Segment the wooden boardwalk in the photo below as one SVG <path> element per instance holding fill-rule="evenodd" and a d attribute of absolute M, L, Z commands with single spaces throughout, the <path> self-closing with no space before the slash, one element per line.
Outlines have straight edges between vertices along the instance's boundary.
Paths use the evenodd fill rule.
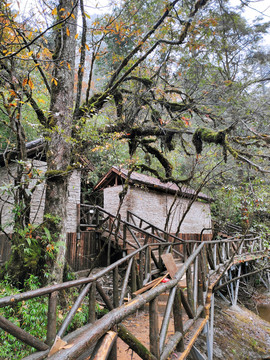
<path fill-rule="evenodd" d="M 27 357 L 27 360 L 45 359 L 53 349 L 59 348 L 59 338 L 68 344 L 54 354 L 50 354 L 50 359 L 90 359 L 89 351 L 98 343 L 95 353 L 104 355 L 92 355 L 92 359 L 104 359 L 111 350 L 110 359 L 115 359 L 115 348 L 116 334 L 144 359 L 161 360 L 169 359 L 172 352 L 177 355 L 177 359 L 185 359 L 190 352 L 198 359 L 212 359 L 213 354 L 214 298 L 215 291 L 221 292 L 223 287 L 227 287 L 230 293 L 231 302 L 236 302 L 240 277 L 247 275 L 248 264 L 260 264 L 264 259 L 269 260 L 269 251 L 264 240 L 258 237 L 241 237 L 210 241 L 184 241 L 149 225 L 130 223 L 115 219 L 104 211 L 102 219 L 95 224 L 97 233 L 104 237 L 107 251 L 117 246 L 123 253 L 123 257 L 100 271 L 85 278 L 51 286 L 0 299 L 0 306 L 13 306 L 16 302 L 49 295 L 48 310 L 47 339 L 35 338 L 6 319 L 0 316 L 0 327 L 30 345 L 36 348 L 37 352 Z M 141 308 L 148 308 L 149 316 L 149 348 L 145 346 L 126 329 L 122 322 Z M 57 294 L 62 290 L 80 286 L 80 294 L 59 328 L 56 328 L 56 316 Z M 87 295 L 89 303 L 88 324 L 66 336 L 66 330 Z M 206 334 L 208 355 L 200 354 L 194 343 L 203 330 Z M 96 319 L 95 310 L 96 301 L 101 298 L 109 312 L 100 319 Z M 113 285 L 111 296 L 105 292 L 101 285 L 101 281 L 104 276 L 111 276 Z M 161 321 L 158 312 L 158 300 L 163 293 L 167 294 Z M 176 263 L 176 271 L 173 271 L 168 260 L 171 255 L 172 263 Z M 158 281 L 165 276 L 170 279 L 165 283 Z M 169 325 L 173 320 L 173 334 Z"/>

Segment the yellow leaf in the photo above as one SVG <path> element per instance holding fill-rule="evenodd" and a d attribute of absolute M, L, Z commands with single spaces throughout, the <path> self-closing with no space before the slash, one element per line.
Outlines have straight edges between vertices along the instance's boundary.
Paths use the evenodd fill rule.
<path fill-rule="evenodd" d="M 64 11 L 66 10 L 63 8 L 62 7 L 59 11 L 59 12 Z"/>
<path fill-rule="evenodd" d="M 72 12 L 71 16 L 74 20 L 75 18 L 75 16 Z"/>
<path fill-rule="evenodd" d="M 69 63 L 67 63 L 68 69 L 71 70 L 71 67 Z"/>
<path fill-rule="evenodd" d="M 55 85 L 56 87 L 58 83 L 56 79 L 54 78 L 52 78 L 51 83 L 52 81 Z"/>
<path fill-rule="evenodd" d="M 68 36 L 70 36 L 70 33 L 69 28 L 66 28 L 67 37 Z"/>
<path fill-rule="evenodd" d="M 90 50 L 89 46 L 86 44 L 85 45 L 88 51 Z"/>
<path fill-rule="evenodd" d="M 90 19 L 90 16 L 86 13 L 84 13 L 85 16 Z"/>
<path fill-rule="evenodd" d="M 79 38 L 78 37 L 78 32 L 75 36 L 75 39 Z"/>
<path fill-rule="evenodd" d="M 57 13 L 57 8 L 54 8 L 52 11 L 52 15 L 56 15 Z"/>
<path fill-rule="evenodd" d="M 23 87 L 27 84 L 28 80 L 26 77 L 23 81 L 22 85 Z"/>
<path fill-rule="evenodd" d="M 34 87 L 34 85 L 32 81 L 31 80 L 30 78 L 28 81 L 28 84 L 31 89 L 31 91 Z"/>
<path fill-rule="evenodd" d="M 10 95 L 14 97 L 16 97 L 16 94 L 14 90 L 10 90 Z"/>
<path fill-rule="evenodd" d="M 33 53 L 33 51 L 29 51 L 31 52 L 28 52 L 28 56 L 31 56 Z"/>
<path fill-rule="evenodd" d="M 38 102 L 44 103 L 46 102 L 42 99 L 40 98 L 39 97 Z"/>

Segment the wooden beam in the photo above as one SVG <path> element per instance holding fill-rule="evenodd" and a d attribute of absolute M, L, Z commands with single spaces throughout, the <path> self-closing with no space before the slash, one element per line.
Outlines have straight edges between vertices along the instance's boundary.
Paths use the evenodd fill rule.
<path fill-rule="evenodd" d="M 50 347 L 49 346 L 35 337 L 27 333 L 27 332 L 15 325 L 13 323 L 1 316 L 0 317 L 0 326 L 1 328 L 17 338 L 18 339 L 36 349 L 41 351 L 46 350 Z"/>
<path fill-rule="evenodd" d="M 97 343 L 95 347 L 91 357 L 90 360 L 105 360 L 109 357 L 111 350 L 117 339 L 117 333 L 113 331 L 108 331 Z"/>

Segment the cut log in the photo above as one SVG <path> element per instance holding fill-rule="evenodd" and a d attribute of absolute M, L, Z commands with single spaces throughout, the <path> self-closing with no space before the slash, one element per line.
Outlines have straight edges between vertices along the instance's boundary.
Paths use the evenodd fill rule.
<path fill-rule="evenodd" d="M 94 350 L 90 359 L 91 360 L 106 360 L 110 354 L 112 348 L 117 338 L 117 333 L 116 333 L 113 331 L 109 331 L 99 340 Z"/>
<path fill-rule="evenodd" d="M 143 360 L 157 360 L 157 359 L 140 341 L 128 330 L 123 326 L 121 325 L 122 324 L 118 325 L 118 334 L 121 339 L 127 344 L 128 344 L 130 348 L 136 352 Z"/>
<path fill-rule="evenodd" d="M 133 294 L 136 296 L 155 286 L 156 282 L 157 284 L 160 279 L 161 281 L 163 277 L 158 277 L 160 278 L 155 279 L 148 283 L 140 289 L 134 292 Z"/>

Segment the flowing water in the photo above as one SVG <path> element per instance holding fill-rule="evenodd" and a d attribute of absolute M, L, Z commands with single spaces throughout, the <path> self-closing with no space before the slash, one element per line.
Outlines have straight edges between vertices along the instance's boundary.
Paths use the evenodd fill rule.
<path fill-rule="evenodd" d="M 265 320 L 269 322 L 270 322 L 270 304 L 261 304 L 257 306 L 258 312 L 260 317 Z"/>

